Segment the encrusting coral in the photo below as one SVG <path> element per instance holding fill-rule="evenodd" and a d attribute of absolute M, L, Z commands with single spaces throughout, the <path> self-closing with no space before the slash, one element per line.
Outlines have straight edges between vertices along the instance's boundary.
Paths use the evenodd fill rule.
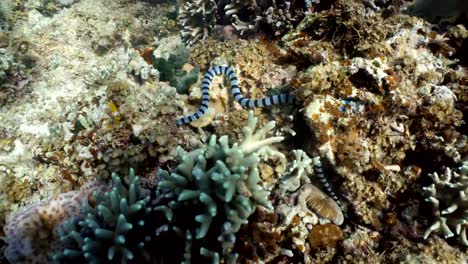
<path fill-rule="evenodd" d="M 155 69 L 159 70 L 159 80 L 165 82 L 167 81 L 172 86 L 176 88 L 178 93 L 183 94 L 187 94 L 189 89 L 191 85 L 197 81 L 199 69 L 195 68 L 189 71 L 186 71 L 182 69 L 187 60 L 189 53 L 185 47 L 181 46 L 176 46 L 175 50 L 169 51 L 172 52 L 168 54 L 166 53 L 162 54 L 156 52 L 159 50 L 155 50 L 150 58 Z"/>
<path fill-rule="evenodd" d="M 308 238 L 310 245 L 315 248 L 324 247 L 336 247 L 338 242 L 344 239 L 343 233 L 337 225 L 333 224 L 326 224 L 322 225 L 318 225 L 313 227 L 309 237 Z"/>
<path fill-rule="evenodd" d="M 278 216 L 273 212 L 269 212 L 266 210 L 258 207 L 254 214 L 251 215 L 248 220 L 248 224 L 243 225 L 236 235 L 236 241 L 234 249 L 239 255 L 237 263 L 251 263 L 261 261 L 268 262 L 279 254 L 281 249 L 281 245 L 284 241 L 285 237 L 279 231 L 277 227 L 278 223 Z"/>
<path fill-rule="evenodd" d="M 457 235 L 460 243 L 465 246 L 468 246 L 468 241 L 467 237 L 468 227 L 468 159 L 465 159 L 460 167 L 455 169 L 445 168 L 445 171 L 440 175 L 436 172 L 428 175 L 434 181 L 431 185 L 423 188 L 426 192 L 426 201 L 433 203 L 433 213 L 435 222 L 426 231 L 423 236 L 426 240 L 430 234 L 434 232 L 439 232 L 443 234 L 444 238 L 449 238 Z"/>

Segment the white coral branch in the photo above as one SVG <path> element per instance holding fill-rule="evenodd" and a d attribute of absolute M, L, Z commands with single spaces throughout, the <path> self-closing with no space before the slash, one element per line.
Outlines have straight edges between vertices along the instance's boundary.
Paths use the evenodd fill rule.
<path fill-rule="evenodd" d="M 250 111 L 248 117 L 247 126 L 243 128 L 244 139 L 239 146 L 239 149 L 246 155 L 255 152 L 261 157 L 270 156 L 276 156 L 280 158 L 285 158 L 284 154 L 273 149 L 269 147 L 272 144 L 280 142 L 285 138 L 281 136 L 273 137 L 266 137 L 269 132 L 275 127 L 275 122 L 271 121 L 262 128 L 256 131 L 257 121 L 258 123 L 258 118 L 254 116 L 252 111 Z"/>

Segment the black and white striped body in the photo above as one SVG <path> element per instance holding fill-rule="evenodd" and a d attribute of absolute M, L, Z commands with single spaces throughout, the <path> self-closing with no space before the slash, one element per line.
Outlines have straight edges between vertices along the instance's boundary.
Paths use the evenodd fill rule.
<path fill-rule="evenodd" d="M 333 189 L 333 188 L 323 170 L 322 164 L 319 156 L 317 156 L 313 158 L 313 162 L 314 170 L 320 181 L 322 185 L 326 190 L 326 191 L 337 204 L 341 206 L 341 203 Z"/>
<path fill-rule="evenodd" d="M 202 100 L 201 105 L 197 112 L 191 115 L 183 117 L 184 118 L 177 119 L 177 125 L 187 124 L 192 122 L 198 119 L 205 114 L 208 108 L 209 96 L 209 87 L 214 76 L 224 74 L 229 78 L 231 89 L 231 93 L 237 102 L 241 104 L 242 107 L 261 107 L 279 104 L 293 103 L 294 97 L 288 93 L 270 96 L 260 99 L 248 99 L 243 96 L 240 90 L 238 82 L 236 75 L 233 70 L 230 66 L 216 66 L 209 69 L 205 74 L 202 83 Z"/>

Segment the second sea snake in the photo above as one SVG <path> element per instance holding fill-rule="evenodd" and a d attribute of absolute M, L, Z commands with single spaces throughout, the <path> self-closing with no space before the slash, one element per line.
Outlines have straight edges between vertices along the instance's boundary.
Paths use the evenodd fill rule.
<path fill-rule="evenodd" d="M 313 162 L 314 170 L 323 186 L 325 187 L 326 191 L 337 204 L 341 206 L 341 203 L 334 191 L 328 179 L 323 170 L 322 164 L 319 156 L 317 156 L 313 158 Z"/>
<path fill-rule="evenodd" d="M 261 107 L 273 105 L 280 104 L 292 103 L 294 100 L 294 96 L 288 93 L 284 93 L 263 98 L 259 99 L 248 99 L 244 97 L 241 93 L 236 75 L 232 67 L 228 66 L 216 66 L 212 67 L 206 72 L 202 81 L 202 100 L 201 105 L 197 112 L 191 115 L 185 116 L 176 120 L 177 125 L 187 124 L 199 119 L 200 117 L 204 115 L 208 108 L 209 96 L 209 88 L 212 80 L 215 75 L 219 75 L 223 74 L 229 77 L 230 84 L 231 88 L 231 93 L 237 102 L 241 104 L 242 107 Z"/>

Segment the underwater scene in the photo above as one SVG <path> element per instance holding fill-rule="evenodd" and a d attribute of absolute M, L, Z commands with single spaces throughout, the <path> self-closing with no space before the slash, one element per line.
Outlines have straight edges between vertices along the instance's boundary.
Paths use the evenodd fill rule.
<path fill-rule="evenodd" d="M 58 263 L 215 264 L 253 263 L 287 264 L 357 263 L 468 264 L 468 0 L 0 0 L 0 264 Z"/>

